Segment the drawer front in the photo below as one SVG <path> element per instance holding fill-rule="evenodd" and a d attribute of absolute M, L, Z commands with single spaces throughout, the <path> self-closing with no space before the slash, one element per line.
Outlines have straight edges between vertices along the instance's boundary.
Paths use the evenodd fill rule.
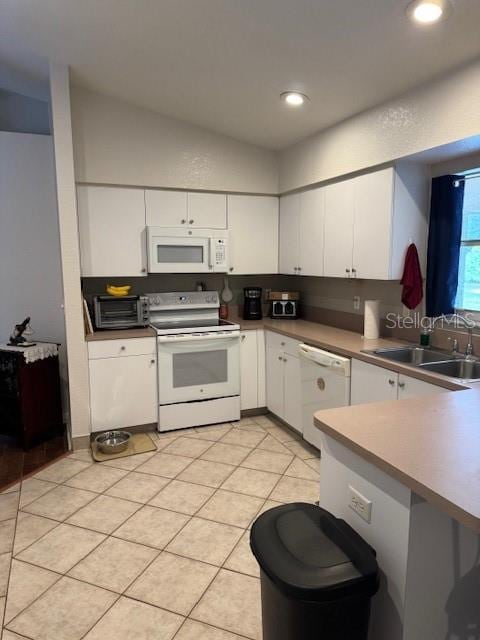
<path fill-rule="evenodd" d="M 88 351 L 89 359 L 109 358 L 141 355 L 156 354 L 156 338 L 152 336 L 144 338 L 127 338 L 123 340 L 109 340 L 88 342 Z"/>
<path fill-rule="evenodd" d="M 284 352 L 297 357 L 299 356 L 298 347 L 301 342 L 292 338 L 270 331 L 266 331 L 266 342 L 267 348 L 270 348 L 279 350 L 283 350 Z"/>

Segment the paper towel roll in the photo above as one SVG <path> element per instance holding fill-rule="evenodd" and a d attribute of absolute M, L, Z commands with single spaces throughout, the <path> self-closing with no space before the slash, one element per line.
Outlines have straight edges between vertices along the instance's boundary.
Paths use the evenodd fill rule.
<path fill-rule="evenodd" d="M 365 300 L 364 315 L 364 337 L 367 339 L 378 339 L 380 335 L 380 300 Z"/>

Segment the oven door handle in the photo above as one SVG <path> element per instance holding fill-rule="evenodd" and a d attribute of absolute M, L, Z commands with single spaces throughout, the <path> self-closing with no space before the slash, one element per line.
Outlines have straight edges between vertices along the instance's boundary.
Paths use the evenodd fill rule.
<path fill-rule="evenodd" d="M 221 334 L 206 334 L 195 336 L 187 336 L 183 335 L 174 338 L 166 336 L 158 336 L 158 342 L 163 344 L 167 344 L 174 345 L 179 343 L 192 342 L 196 342 L 218 340 L 227 340 L 238 339 L 240 336 L 240 332 L 234 330 L 227 333 Z"/>

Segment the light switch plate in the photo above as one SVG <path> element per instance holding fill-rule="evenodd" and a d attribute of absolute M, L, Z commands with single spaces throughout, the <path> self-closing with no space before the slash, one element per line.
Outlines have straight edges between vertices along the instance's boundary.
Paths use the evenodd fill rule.
<path fill-rule="evenodd" d="M 372 501 L 369 500 L 359 492 L 353 487 L 350 484 L 348 487 L 350 496 L 349 507 L 354 511 L 364 520 L 368 523 L 372 522 L 371 521 Z"/>

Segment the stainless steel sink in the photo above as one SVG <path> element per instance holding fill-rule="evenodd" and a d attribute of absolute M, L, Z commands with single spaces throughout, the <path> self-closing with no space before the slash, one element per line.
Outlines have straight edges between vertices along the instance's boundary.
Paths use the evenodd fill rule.
<path fill-rule="evenodd" d="M 466 358 L 459 358 L 441 362 L 431 362 L 418 365 L 423 369 L 440 374 L 466 381 L 476 381 L 480 380 L 480 361 Z"/>
<path fill-rule="evenodd" d="M 382 348 L 366 352 L 392 361 L 413 365 L 422 365 L 425 363 L 430 363 L 441 362 L 449 360 L 454 360 L 454 356 L 442 352 L 415 346 L 408 346 L 408 347 Z"/>

